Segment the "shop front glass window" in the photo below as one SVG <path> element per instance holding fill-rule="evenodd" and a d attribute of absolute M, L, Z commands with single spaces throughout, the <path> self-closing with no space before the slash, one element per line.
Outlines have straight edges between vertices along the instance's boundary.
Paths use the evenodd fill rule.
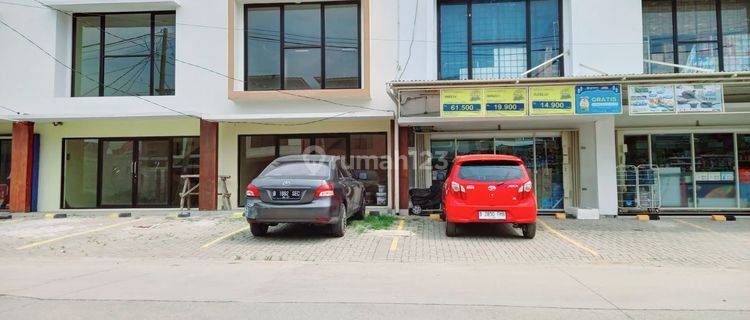
<path fill-rule="evenodd" d="M 674 207 L 679 208 L 694 207 L 693 194 L 693 182 L 690 134 L 669 134 L 665 135 L 652 135 L 652 160 L 654 165 L 659 167 L 660 179 L 660 191 L 662 207 Z"/>
<path fill-rule="evenodd" d="M 750 208 L 750 134 L 738 134 L 737 138 L 738 144 L 738 155 L 739 189 L 740 207 L 745 208 Z"/>
<path fill-rule="evenodd" d="M 527 170 L 528 176 L 534 179 L 534 160 L 533 156 L 534 152 L 534 142 L 532 138 L 499 138 L 495 140 L 495 144 L 496 154 L 505 155 L 512 155 L 522 159 Z"/>
<path fill-rule="evenodd" d="M 560 137 L 541 137 L 535 139 L 536 157 L 536 180 L 535 187 L 538 205 L 538 209 L 564 209 L 563 170 L 563 162 L 562 141 Z"/>
<path fill-rule="evenodd" d="M 337 137 L 332 137 L 314 138 L 314 151 L 321 154 L 339 156 L 347 156 L 347 140 L 345 136 L 335 136 Z"/>
<path fill-rule="evenodd" d="M 494 154 L 493 139 L 485 139 L 483 140 L 457 140 L 457 155 L 484 154 Z"/>
<path fill-rule="evenodd" d="M 624 142 L 626 150 L 625 155 L 625 165 L 632 165 L 636 166 L 640 165 L 649 164 L 649 158 L 648 135 L 636 135 L 634 136 L 624 136 Z"/>
<path fill-rule="evenodd" d="M 455 158 L 455 144 L 454 140 L 431 140 L 432 182 L 433 185 L 442 185 L 446 178 L 447 178 L 448 172 Z"/>
<path fill-rule="evenodd" d="M 276 157 L 276 138 L 272 135 L 259 135 L 257 136 L 244 136 L 240 137 L 240 146 L 239 151 L 240 155 L 239 178 L 239 185 L 242 192 L 239 197 L 240 206 L 244 206 L 245 202 L 244 191 L 246 186 L 264 170 Z"/>
<path fill-rule="evenodd" d="M 695 176 L 698 207 L 707 208 L 723 208 L 736 207 L 736 193 L 734 143 L 734 135 L 730 133 L 724 133 L 720 134 L 694 134 L 695 160 Z"/>
<path fill-rule="evenodd" d="M 199 174 L 200 157 L 199 142 L 199 137 L 185 137 L 183 138 L 174 138 L 172 144 L 172 169 L 171 178 L 172 188 L 171 207 L 178 207 L 180 203 L 180 198 L 178 193 L 182 191 L 183 183 L 182 175 L 188 175 Z M 196 188 L 196 192 L 200 191 Z"/>
<path fill-rule="evenodd" d="M 97 178 L 98 156 L 98 147 L 99 143 L 98 139 L 65 139 L 64 144 L 63 173 L 64 177 L 63 192 L 63 208 L 94 208 L 97 204 Z"/>
<path fill-rule="evenodd" d="M 387 134 L 352 134 L 350 138 L 350 151 L 351 153 L 349 162 L 354 178 L 358 180 L 364 184 L 366 192 L 365 197 L 366 201 L 366 205 L 375 206 L 373 205 L 383 206 L 387 205 L 388 183 Z"/>

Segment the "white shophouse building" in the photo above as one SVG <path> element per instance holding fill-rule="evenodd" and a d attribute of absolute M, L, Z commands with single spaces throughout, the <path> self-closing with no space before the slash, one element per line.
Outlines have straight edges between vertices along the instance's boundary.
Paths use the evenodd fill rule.
<path fill-rule="evenodd" d="M 275 157 L 313 149 L 347 157 L 355 173 L 367 186 L 369 207 L 388 211 L 408 208 L 408 188 L 440 184 L 445 171 L 437 165 L 457 155 L 475 153 L 508 153 L 522 156 L 533 171 L 539 207 L 549 213 L 588 207 L 603 215 L 616 215 L 619 207 L 617 169 L 619 165 L 651 165 L 664 168 L 659 190 L 663 211 L 692 212 L 748 209 L 750 202 L 750 95 L 746 82 L 750 76 L 750 4 L 740 0 L 625 0 L 520 0 L 516 1 L 402 0 L 316 1 L 196 0 L 15 0 L 16 4 L 0 3 L 0 115 L 6 120 L 0 129 L 0 195 L 12 211 L 97 210 L 112 208 L 177 208 L 184 174 L 199 174 L 200 196 L 192 201 L 207 211 L 221 207 L 222 176 L 226 176 L 231 208 L 243 206 L 244 186 Z M 475 117 L 441 116 L 440 91 L 515 88 L 577 86 L 618 84 L 623 94 L 623 114 L 522 116 L 510 117 L 482 114 Z M 629 88 L 658 85 L 669 86 L 719 83 L 723 89 L 722 111 L 700 113 L 670 113 L 630 115 Z"/>

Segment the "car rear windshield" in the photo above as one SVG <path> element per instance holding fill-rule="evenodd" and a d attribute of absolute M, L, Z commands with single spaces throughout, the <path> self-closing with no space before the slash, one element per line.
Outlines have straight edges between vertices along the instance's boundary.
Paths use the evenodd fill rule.
<path fill-rule="evenodd" d="M 300 161 L 298 162 L 276 162 L 272 163 L 261 173 L 260 177 L 287 177 L 285 178 L 293 177 L 317 179 L 328 179 L 330 175 L 331 169 L 327 163 L 319 162 L 309 162 Z"/>
<path fill-rule="evenodd" d="M 483 182 L 502 182 L 527 178 L 522 168 L 519 163 L 511 161 L 476 161 L 474 162 L 466 162 L 461 164 L 458 174 L 458 177 L 462 179 Z"/>

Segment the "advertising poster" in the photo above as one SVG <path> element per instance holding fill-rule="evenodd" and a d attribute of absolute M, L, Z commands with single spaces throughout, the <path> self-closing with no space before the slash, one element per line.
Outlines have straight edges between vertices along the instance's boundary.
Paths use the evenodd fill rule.
<path fill-rule="evenodd" d="M 531 87 L 529 90 L 529 98 L 531 106 L 530 115 L 574 115 L 574 110 L 573 106 L 575 98 L 574 95 L 575 86 L 547 86 L 545 87 Z"/>
<path fill-rule="evenodd" d="M 679 84 L 675 86 L 676 91 L 677 113 L 720 113 L 724 111 L 723 100 L 723 86 L 720 84 Z"/>
<path fill-rule="evenodd" d="M 441 112 L 441 117 L 464 117 L 483 116 L 483 93 L 481 89 L 448 89 L 446 90 L 441 90 L 440 96 Z"/>
<path fill-rule="evenodd" d="M 628 86 L 629 112 L 632 115 L 643 114 L 666 113 L 675 113 L 676 100 L 675 97 L 675 89 L 673 85 L 657 85 L 653 86 Z"/>
<path fill-rule="evenodd" d="M 622 114 L 622 97 L 620 85 L 580 85 L 575 87 L 575 113 L 580 115 L 595 114 Z"/>
<path fill-rule="evenodd" d="M 484 89 L 484 99 L 487 116 L 525 116 L 527 113 L 528 88 L 496 88 L 494 89 Z"/>

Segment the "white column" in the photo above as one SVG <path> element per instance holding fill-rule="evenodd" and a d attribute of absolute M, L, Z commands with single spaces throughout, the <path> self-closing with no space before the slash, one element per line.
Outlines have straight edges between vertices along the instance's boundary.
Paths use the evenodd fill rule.
<path fill-rule="evenodd" d="M 595 124 L 596 164 L 596 193 L 599 211 L 600 215 L 616 215 L 618 207 L 617 202 L 616 160 L 616 146 L 614 117 L 612 116 L 602 120 L 597 120 Z"/>

